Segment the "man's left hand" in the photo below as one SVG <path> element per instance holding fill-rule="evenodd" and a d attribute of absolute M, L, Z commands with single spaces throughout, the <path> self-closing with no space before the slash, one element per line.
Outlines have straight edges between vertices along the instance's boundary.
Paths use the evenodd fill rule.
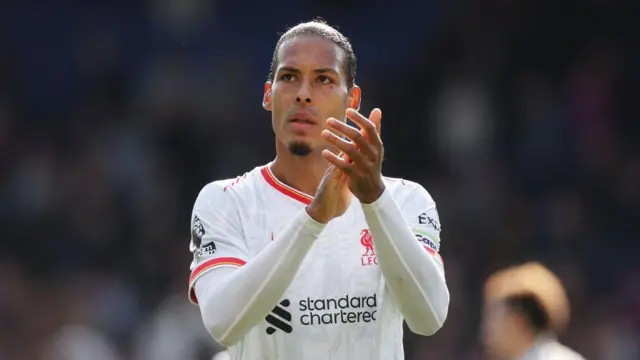
<path fill-rule="evenodd" d="M 327 129 L 322 132 L 324 138 L 343 152 L 346 156 L 340 157 L 329 151 L 324 151 L 323 156 L 330 162 L 349 176 L 349 189 L 364 204 L 373 203 L 381 196 L 385 188 L 382 178 L 381 171 L 384 149 L 380 136 L 381 120 L 382 115 L 380 109 L 375 108 L 371 112 L 368 119 L 354 109 L 347 109 L 346 116 L 359 126 L 359 130 L 332 117 L 327 120 Z M 347 138 L 342 138 L 333 133 L 343 134 Z"/>

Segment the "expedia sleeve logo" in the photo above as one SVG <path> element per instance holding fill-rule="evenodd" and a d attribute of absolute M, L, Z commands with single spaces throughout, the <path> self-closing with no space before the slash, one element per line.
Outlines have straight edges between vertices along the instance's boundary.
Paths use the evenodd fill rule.
<path fill-rule="evenodd" d="M 434 231 L 439 232 L 441 231 L 441 226 L 439 221 L 437 211 L 434 216 L 427 215 L 427 213 L 423 213 L 419 214 L 418 219 L 418 224 L 423 225 L 428 225 L 433 228 Z"/>

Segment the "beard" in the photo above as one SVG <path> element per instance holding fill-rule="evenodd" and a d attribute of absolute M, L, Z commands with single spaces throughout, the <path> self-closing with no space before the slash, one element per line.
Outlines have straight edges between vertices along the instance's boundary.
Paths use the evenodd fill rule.
<path fill-rule="evenodd" d="M 310 144 L 300 141 L 295 141 L 290 143 L 289 142 L 288 148 L 291 154 L 302 157 L 309 155 L 312 151 Z"/>

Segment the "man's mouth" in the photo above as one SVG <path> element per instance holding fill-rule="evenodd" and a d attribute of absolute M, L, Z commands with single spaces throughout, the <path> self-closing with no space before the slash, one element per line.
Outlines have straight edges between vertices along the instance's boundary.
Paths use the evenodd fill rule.
<path fill-rule="evenodd" d="M 291 119 L 290 122 L 297 123 L 305 124 L 316 125 L 314 124 L 316 123 L 311 120 L 307 119 L 303 119 L 293 118 L 295 119 Z"/>
<path fill-rule="evenodd" d="M 312 115 L 306 112 L 300 112 L 293 114 L 290 118 L 289 122 L 300 124 L 315 125 L 318 123 Z"/>

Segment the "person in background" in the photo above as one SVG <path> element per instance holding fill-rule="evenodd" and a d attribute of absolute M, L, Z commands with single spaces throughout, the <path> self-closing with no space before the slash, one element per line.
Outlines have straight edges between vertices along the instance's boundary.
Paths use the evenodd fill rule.
<path fill-rule="evenodd" d="M 482 324 L 482 341 L 489 358 L 504 360 L 585 360 L 581 355 L 560 343 L 556 338 L 566 327 L 569 321 L 569 303 L 563 286 L 558 278 L 547 268 L 536 262 L 530 262 L 501 270 L 493 274 L 487 279 L 484 289 L 484 304 Z"/>

